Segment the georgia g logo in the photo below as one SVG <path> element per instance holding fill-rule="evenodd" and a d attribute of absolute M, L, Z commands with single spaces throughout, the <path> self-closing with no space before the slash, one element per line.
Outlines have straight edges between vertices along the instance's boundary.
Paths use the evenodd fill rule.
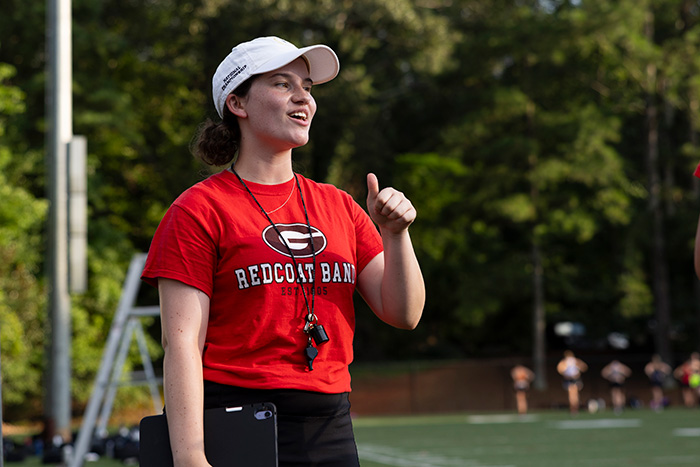
<path fill-rule="evenodd" d="M 311 237 L 309 234 L 309 228 L 306 224 L 297 223 L 295 224 L 275 224 L 280 234 L 279 236 L 272 225 L 268 226 L 263 232 L 262 237 L 266 244 L 275 251 L 285 256 L 290 257 L 290 249 L 295 258 L 307 258 L 313 256 L 313 250 L 318 254 L 322 252 L 327 246 L 327 240 L 324 234 L 318 229 L 312 226 L 311 229 L 311 235 L 313 235 L 313 249 L 311 243 Z"/>

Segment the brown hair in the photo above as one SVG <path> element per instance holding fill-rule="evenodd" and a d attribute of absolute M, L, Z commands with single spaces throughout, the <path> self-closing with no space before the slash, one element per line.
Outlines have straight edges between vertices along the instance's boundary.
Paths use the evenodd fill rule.
<path fill-rule="evenodd" d="M 209 118 L 198 127 L 191 149 L 194 156 L 211 166 L 225 166 L 233 160 L 239 149 L 241 135 L 237 117 L 224 105 L 223 114 L 223 121 L 216 123 Z M 257 75 L 254 75 L 239 85 L 232 93 L 240 97 L 246 97 Z"/>

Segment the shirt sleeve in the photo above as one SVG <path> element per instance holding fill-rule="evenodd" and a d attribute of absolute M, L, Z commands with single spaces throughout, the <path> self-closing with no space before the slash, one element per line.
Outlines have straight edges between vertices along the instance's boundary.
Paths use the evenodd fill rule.
<path fill-rule="evenodd" d="M 211 232 L 204 221 L 175 203 L 165 215 L 156 231 L 150 247 L 142 278 L 147 283 L 156 286 L 159 278 L 165 278 L 179 281 L 202 291 L 211 297 L 213 289 L 213 281 L 217 258 L 217 248 Z"/>
<path fill-rule="evenodd" d="M 694 172 L 694 176 L 700 178 L 700 163 L 696 168 Z"/>

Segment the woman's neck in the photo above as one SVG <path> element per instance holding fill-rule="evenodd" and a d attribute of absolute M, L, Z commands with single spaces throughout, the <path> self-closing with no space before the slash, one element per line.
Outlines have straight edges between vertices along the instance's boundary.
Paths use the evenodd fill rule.
<path fill-rule="evenodd" d="M 280 184 L 290 180 L 294 177 L 291 161 L 291 150 L 286 153 L 277 154 L 266 157 L 262 157 L 241 152 L 238 157 L 233 168 L 239 176 L 245 180 L 256 183 L 270 185 Z"/>

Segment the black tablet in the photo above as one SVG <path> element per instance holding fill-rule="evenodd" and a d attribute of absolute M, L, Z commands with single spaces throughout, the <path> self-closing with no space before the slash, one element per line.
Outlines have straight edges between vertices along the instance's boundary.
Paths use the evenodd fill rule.
<path fill-rule="evenodd" d="M 278 467 L 277 446 L 276 407 L 271 402 L 234 407 L 209 409 L 204 412 L 204 426 L 205 450 L 208 461 L 214 467 L 228 467 L 234 465 L 250 467 Z M 144 417 L 140 423 L 139 462 L 141 467 L 173 467 L 173 462 L 168 430 L 166 414 Z"/>

